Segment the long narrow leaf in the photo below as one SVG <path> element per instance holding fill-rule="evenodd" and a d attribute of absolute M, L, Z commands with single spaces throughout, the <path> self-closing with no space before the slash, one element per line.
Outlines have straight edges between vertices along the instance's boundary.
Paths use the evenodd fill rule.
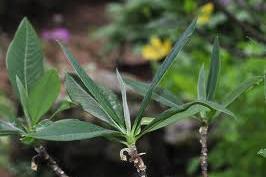
<path fill-rule="evenodd" d="M 181 102 L 173 93 L 165 89 L 158 87 L 156 87 L 152 95 L 152 99 L 164 105 L 169 107 L 173 107 L 178 106 Z M 124 79 L 124 80 L 128 87 L 132 89 L 139 94 L 143 96 L 146 94 L 150 86 L 149 84 L 143 82 L 130 79 Z"/>
<path fill-rule="evenodd" d="M 134 123 L 133 128 L 135 132 L 136 133 L 140 127 L 141 121 L 142 116 L 151 99 L 153 91 L 158 84 L 161 80 L 167 71 L 170 66 L 173 62 L 177 55 L 182 49 L 188 41 L 190 38 L 195 28 L 197 19 L 196 21 L 196 18 L 189 26 L 181 36 L 174 46 L 174 47 L 170 53 L 166 58 L 162 64 L 159 68 L 155 75 L 150 87 L 145 96 L 141 104 L 140 109 L 136 117 L 136 119 Z"/>
<path fill-rule="evenodd" d="M 179 120 L 186 118 L 188 118 L 198 113 L 202 112 L 206 112 L 210 110 L 211 109 L 220 111 L 229 115 L 235 118 L 235 116 L 233 113 L 217 103 L 216 103 L 209 101 L 203 101 L 199 100 L 201 101 L 196 101 L 189 103 L 184 104 L 179 106 L 180 107 L 174 107 L 169 109 L 158 116 L 149 124 L 147 125 L 139 136 L 139 137 L 147 133 L 169 125 Z"/>
<path fill-rule="evenodd" d="M 227 95 L 226 95 L 222 101 L 222 104 L 225 105 L 226 108 L 228 106 L 233 102 L 242 94 L 247 90 L 250 88 L 263 81 L 263 77 L 261 76 L 255 76 L 257 77 L 253 77 L 249 79 L 238 85 L 238 87 L 232 91 Z"/>
<path fill-rule="evenodd" d="M 123 104 L 123 110 L 126 126 L 128 133 L 131 129 L 131 125 L 130 114 L 127 101 L 126 90 L 125 84 L 118 70 L 116 70 L 117 78 L 118 79 L 121 91 L 122 98 Z"/>
<path fill-rule="evenodd" d="M 154 119 L 151 123 L 146 126 L 143 131 L 140 135 L 141 136 L 147 133 L 164 127 L 169 125 L 186 118 L 189 118 L 194 115 L 200 112 L 204 111 L 208 111 L 209 109 L 204 106 L 196 104 L 195 105 L 191 105 L 183 108 L 184 109 L 179 109 L 171 108 L 162 114 L 158 117 Z"/>
<path fill-rule="evenodd" d="M 32 133 L 26 136 L 32 137 L 37 139 L 55 141 L 72 141 L 77 140 L 90 139 L 96 137 L 103 136 L 114 133 L 114 131 L 109 130 L 90 123 L 88 122 L 80 121 L 76 119 L 67 119 L 63 120 L 57 121 L 37 130 L 35 133 Z"/>
<path fill-rule="evenodd" d="M 29 113 L 27 105 L 28 107 L 28 96 L 26 91 L 19 77 L 17 76 L 16 75 L 16 80 L 18 91 L 18 95 L 19 93 L 20 100 L 25 116 L 27 122 L 30 127 L 32 123 Z"/>
<path fill-rule="evenodd" d="M 215 39 L 213 48 L 211 56 L 211 61 L 209 73 L 207 84 L 206 92 L 207 94 L 207 100 L 212 100 L 214 98 L 215 92 L 217 86 L 217 82 L 218 80 L 220 67 L 219 52 L 219 41 L 217 36 Z"/>
<path fill-rule="evenodd" d="M 235 89 L 226 95 L 222 101 L 222 105 L 223 103 L 224 107 L 226 107 L 230 105 L 232 103 L 239 97 L 247 90 L 251 88 L 255 85 L 260 83 L 263 82 L 263 76 L 255 76 L 257 77 L 253 77 L 243 82 Z M 215 118 L 220 115 L 220 112 L 218 110 L 213 117 L 212 118 L 212 119 Z"/>
<path fill-rule="evenodd" d="M 59 43 L 59 44 L 64 52 L 65 55 L 68 60 L 71 64 L 77 74 L 82 81 L 85 86 L 97 102 L 101 105 L 107 115 L 112 118 L 118 129 L 122 130 L 123 132 L 125 128 L 124 127 L 123 119 L 119 117 L 113 109 L 111 104 L 108 101 L 106 97 L 102 94 L 100 89 L 94 82 L 86 73 L 78 63 L 77 61 L 72 54 L 63 44 Z"/>
<path fill-rule="evenodd" d="M 73 102 L 81 105 L 84 111 L 85 111 L 100 119 L 101 120 L 110 124 L 112 124 L 111 120 L 110 122 L 110 117 L 104 112 L 98 102 L 92 97 L 90 95 L 86 90 L 87 90 L 79 78 L 75 75 L 67 73 L 65 79 L 65 83 L 66 89 L 70 97 Z"/>

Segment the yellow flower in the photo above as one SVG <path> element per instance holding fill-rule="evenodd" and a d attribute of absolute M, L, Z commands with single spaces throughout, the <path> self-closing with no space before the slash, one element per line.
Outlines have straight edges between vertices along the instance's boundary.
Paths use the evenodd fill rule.
<path fill-rule="evenodd" d="M 144 46 L 142 49 L 142 57 L 147 60 L 154 60 L 154 61 L 163 59 L 166 55 L 167 56 L 171 49 L 172 45 L 171 41 L 169 39 L 163 40 L 155 36 L 152 36 L 149 43 L 145 45 Z"/>
<path fill-rule="evenodd" d="M 210 18 L 210 17 L 214 10 L 214 6 L 213 3 L 210 2 L 202 6 L 201 7 L 199 11 L 199 15 L 197 23 L 200 25 L 204 25 L 207 24 Z"/>

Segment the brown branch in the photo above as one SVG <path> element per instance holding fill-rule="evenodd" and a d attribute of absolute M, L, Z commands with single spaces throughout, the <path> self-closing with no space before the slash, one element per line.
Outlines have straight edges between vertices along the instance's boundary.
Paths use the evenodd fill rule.
<path fill-rule="evenodd" d="M 266 43 L 266 36 L 262 34 L 261 34 L 255 29 L 250 25 L 239 20 L 230 12 L 222 5 L 216 0 L 213 1 L 213 2 L 217 10 L 218 10 L 224 13 L 228 18 L 230 20 L 234 23 L 231 24 L 235 24 L 241 27 L 241 29 L 250 35 L 250 36 L 258 41 L 265 43 Z"/>
<path fill-rule="evenodd" d="M 147 177 L 146 171 L 146 167 L 142 158 L 140 157 L 146 153 L 138 153 L 138 152 L 135 145 L 130 147 L 129 148 L 125 148 L 120 151 L 120 154 L 121 160 L 125 161 L 129 161 L 129 162 L 134 164 L 134 166 L 136 169 L 140 177 Z M 123 153 L 126 152 L 127 152 L 129 157 L 129 159 L 127 159 L 127 156 Z"/>
<path fill-rule="evenodd" d="M 51 168 L 51 169 L 57 176 L 62 177 L 69 177 L 58 165 L 56 161 L 50 156 L 45 148 L 46 147 L 41 146 L 33 148 L 35 149 L 35 150 L 38 154 L 37 156 L 43 159 L 47 162 L 48 167 Z M 37 166 L 35 162 L 34 162 L 36 157 L 36 155 L 33 159 L 32 165 L 33 163 L 32 168 L 33 170 L 37 170 Z"/>
<path fill-rule="evenodd" d="M 201 151 L 200 161 L 201 167 L 202 176 L 204 177 L 208 177 L 208 147 L 207 143 L 208 133 L 208 123 L 205 121 L 203 121 L 201 126 L 199 130 L 200 135 Z"/>

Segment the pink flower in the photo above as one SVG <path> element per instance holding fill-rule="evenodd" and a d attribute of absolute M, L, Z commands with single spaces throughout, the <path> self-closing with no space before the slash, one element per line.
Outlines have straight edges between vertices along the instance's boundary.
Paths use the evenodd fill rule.
<path fill-rule="evenodd" d="M 70 33 L 68 29 L 61 27 L 57 27 L 59 28 L 56 28 L 48 30 L 44 30 L 42 33 L 42 38 L 44 38 L 46 40 L 58 40 L 66 43 L 67 42 L 69 41 L 70 37 Z"/>

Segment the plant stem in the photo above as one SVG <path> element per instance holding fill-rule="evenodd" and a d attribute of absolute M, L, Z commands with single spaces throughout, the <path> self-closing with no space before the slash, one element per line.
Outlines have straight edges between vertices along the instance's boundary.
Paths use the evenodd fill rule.
<path fill-rule="evenodd" d="M 201 167 L 202 176 L 204 177 L 208 177 L 208 147 L 207 143 L 208 133 L 208 122 L 206 121 L 202 121 L 202 124 L 199 130 L 200 135 L 201 151 L 200 161 Z"/>
<path fill-rule="evenodd" d="M 69 177 L 58 165 L 56 161 L 50 156 L 45 148 L 46 147 L 41 146 L 33 148 L 35 149 L 35 150 L 38 154 L 38 156 L 45 160 L 47 163 L 48 167 L 52 169 L 52 170 L 57 176 L 62 177 Z"/>
<path fill-rule="evenodd" d="M 127 148 L 122 149 L 120 152 L 120 154 L 121 160 L 126 161 L 128 161 L 134 164 L 134 168 L 135 167 L 137 171 L 139 176 L 142 177 L 147 177 L 146 170 L 146 165 L 144 163 L 143 159 L 140 157 L 146 153 L 138 153 L 137 149 L 135 145 L 133 145 Z M 123 153 L 126 152 L 127 152 L 129 157 L 131 158 L 127 159 L 127 156 Z"/>

